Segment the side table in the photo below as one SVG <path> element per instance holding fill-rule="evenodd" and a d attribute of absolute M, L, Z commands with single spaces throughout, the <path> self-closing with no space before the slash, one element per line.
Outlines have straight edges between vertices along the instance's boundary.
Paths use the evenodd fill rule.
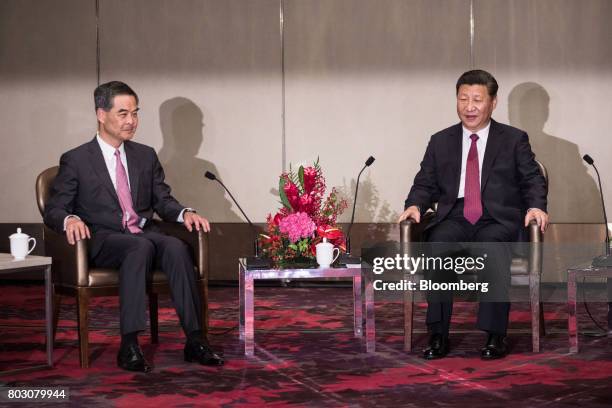
<path fill-rule="evenodd" d="M 246 267 L 246 260 L 242 258 L 239 262 L 239 321 L 240 339 L 244 341 L 245 356 L 254 356 L 254 282 L 258 280 L 281 279 L 300 279 L 323 278 L 352 277 L 353 281 L 354 323 L 354 335 L 359 338 L 363 337 L 362 326 L 363 315 L 362 310 L 363 306 L 362 299 L 362 275 L 366 277 L 365 284 L 366 342 L 366 351 L 370 353 L 375 351 L 374 298 L 372 282 L 367 273 L 363 274 L 361 265 L 351 268 L 285 269 L 279 269 L 251 270 Z"/>
<path fill-rule="evenodd" d="M 0 375 L 13 374 L 20 372 L 41 368 L 53 367 L 53 361 L 52 357 L 53 349 L 53 342 L 52 325 L 53 319 L 52 306 L 52 291 L 51 270 L 52 258 L 48 257 L 36 256 L 29 255 L 23 260 L 15 261 L 12 255 L 5 253 L 0 253 L 0 274 L 9 273 L 18 271 L 44 268 L 45 290 L 45 310 L 46 332 L 46 345 L 47 361 L 46 365 L 40 365 L 24 368 L 11 370 L 0 372 Z"/>
<path fill-rule="evenodd" d="M 612 277 L 612 268 L 606 267 L 595 267 L 588 265 L 590 266 L 578 267 L 573 267 L 567 270 L 567 289 L 568 321 L 569 349 L 569 353 L 578 353 L 578 344 L 577 309 L 577 279 L 587 277 Z"/>

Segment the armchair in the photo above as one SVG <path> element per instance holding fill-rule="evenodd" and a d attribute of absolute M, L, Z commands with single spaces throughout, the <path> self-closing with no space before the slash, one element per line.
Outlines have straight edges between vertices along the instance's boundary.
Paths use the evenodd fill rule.
<path fill-rule="evenodd" d="M 54 337 L 57 326 L 61 296 L 76 296 L 80 364 L 83 369 L 89 367 L 88 340 L 88 315 L 90 299 L 94 297 L 119 295 L 119 287 L 118 270 L 103 268 L 91 268 L 88 263 L 88 240 L 82 240 L 73 245 L 68 244 L 65 235 L 57 233 L 45 225 L 43 233 L 46 255 L 53 258 L 52 268 L 54 299 Z M 203 231 L 188 232 L 182 224 L 156 221 L 161 230 L 182 240 L 190 247 L 194 261 L 194 274 L 196 272 L 202 300 L 202 331 L 205 336 L 208 331 L 208 237 Z M 170 293 L 166 276 L 163 271 L 154 270 L 147 284 L 147 291 L 149 302 L 149 313 L 152 343 L 158 343 L 158 294 Z M 36 179 L 36 197 L 39 210 L 42 215 L 50 193 L 52 183 L 60 168 L 56 166 L 45 170 Z"/>
<path fill-rule="evenodd" d="M 529 285 L 530 310 L 532 330 L 532 346 L 533 352 L 540 352 L 540 337 L 545 335 L 543 310 L 540 303 L 540 281 L 542 270 L 542 249 L 543 235 L 536 223 L 532 221 L 525 231 L 528 238 L 527 253 L 513 256 L 511 266 L 511 285 Z M 410 252 L 410 243 L 422 241 L 425 227 L 433 218 L 435 212 L 428 212 L 422 216 L 421 222 L 417 224 L 410 220 L 403 221 L 400 225 L 400 248 L 405 253 Z M 412 291 L 404 291 L 404 350 L 410 352 L 412 347 L 414 296 Z M 548 182 L 547 170 L 542 163 L 536 161 L 544 178 Z M 463 275 L 467 275 L 471 272 L 467 272 Z"/>

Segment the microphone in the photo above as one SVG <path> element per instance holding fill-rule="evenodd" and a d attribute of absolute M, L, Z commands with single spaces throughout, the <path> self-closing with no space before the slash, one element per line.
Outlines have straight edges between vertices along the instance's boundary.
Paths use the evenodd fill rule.
<path fill-rule="evenodd" d="M 610 236 L 608 228 L 608 222 L 603 194 L 602 186 L 601 184 L 600 175 L 592 157 L 587 154 L 582 157 L 584 161 L 595 169 L 597 176 L 600 193 L 603 212 L 604 219 L 605 223 L 606 239 L 605 244 L 605 255 L 597 257 L 592 261 L 592 266 L 597 267 L 612 267 L 612 257 L 610 251 Z"/>
<path fill-rule="evenodd" d="M 254 247 L 254 257 L 247 257 L 247 269 L 266 269 L 270 268 L 270 264 L 268 260 L 264 259 L 259 256 L 259 248 L 258 250 L 259 239 L 258 238 L 259 234 L 251 221 L 236 200 L 228 188 L 224 184 L 223 182 L 216 177 L 216 175 L 208 171 L 205 172 L 205 177 L 210 180 L 219 183 L 228 194 L 234 203 L 238 208 L 244 217 L 255 234 Z"/>
<path fill-rule="evenodd" d="M 364 170 L 368 167 L 372 165 L 375 160 L 374 156 L 369 156 L 361 170 L 358 175 L 357 179 L 353 205 L 350 224 L 349 225 L 346 236 L 346 253 L 341 255 L 338 262 L 340 265 L 357 264 L 361 264 L 361 259 L 357 257 L 352 257 L 350 254 L 351 249 L 350 246 L 350 236 L 354 221 L 355 212 L 358 193 L 359 183 L 360 177 Z"/>

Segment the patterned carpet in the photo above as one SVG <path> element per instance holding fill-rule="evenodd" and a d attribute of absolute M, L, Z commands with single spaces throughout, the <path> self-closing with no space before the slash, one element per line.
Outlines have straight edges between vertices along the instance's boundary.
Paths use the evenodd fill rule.
<path fill-rule="evenodd" d="M 352 317 L 351 290 L 347 288 L 294 288 L 264 287 L 256 289 L 256 356 L 250 360 L 244 357 L 237 331 L 237 287 L 211 287 L 211 344 L 224 353 L 227 363 L 223 368 L 202 367 L 182 361 L 183 338 L 169 299 L 162 299 L 160 307 L 160 345 L 150 345 L 148 334 L 141 336 L 140 341 L 147 357 L 156 367 L 149 375 L 124 372 L 114 367 L 118 344 L 118 302 L 112 298 L 95 299 L 90 317 L 90 347 L 91 369 L 79 369 L 74 300 L 67 299 L 62 304 L 54 359 L 56 368 L 9 376 L 0 376 L 0 382 L 7 386 L 62 386 L 70 389 L 70 406 L 194 406 L 286 406 L 443 407 L 460 406 L 485 407 L 507 403 L 513 406 L 583 407 L 612 407 L 612 338 L 580 337 L 581 353 L 568 355 L 565 307 L 561 304 L 545 304 L 548 335 L 542 340 L 542 353 L 532 354 L 528 307 L 523 304 L 513 305 L 510 336 L 512 353 L 502 361 L 482 362 L 477 352 L 486 338 L 474 328 L 474 303 L 457 303 L 453 320 L 452 349 L 448 358 L 429 363 L 418 356 L 427 339 L 423 330 L 424 310 L 423 304 L 416 312 L 417 331 L 415 353 L 402 352 L 402 316 L 400 303 L 376 303 L 377 352 L 366 355 L 364 344 L 352 336 Z M 16 368 L 44 360 L 44 301 L 42 285 L 3 285 L 0 311 L 0 370 Z M 581 330 L 594 330 L 587 316 L 581 312 L 579 319 Z M 594 304 L 592 310 L 601 321 L 604 317 L 604 305 Z"/>

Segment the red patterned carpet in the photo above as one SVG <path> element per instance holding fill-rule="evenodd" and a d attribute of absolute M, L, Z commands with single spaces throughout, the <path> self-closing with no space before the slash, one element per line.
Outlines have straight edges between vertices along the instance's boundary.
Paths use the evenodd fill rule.
<path fill-rule="evenodd" d="M 429 363 L 418 357 L 426 339 L 425 332 L 416 333 L 417 349 L 412 355 L 402 351 L 400 303 L 379 303 L 376 309 L 377 353 L 366 355 L 364 345 L 352 336 L 351 290 L 347 288 L 256 288 L 256 356 L 250 360 L 244 357 L 237 331 L 237 288 L 212 287 L 211 292 L 211 343 L 225 354 L 227 362 L 223 368 L 202 367 L 182 361 L 183 338 L 169 300 L 163 298 L 160 308 L 160 345 L 151 345 L 147 334 L 140 337 L 145 354 L 155 367 L 152 374 L 132 374 L 115 368 L 115 359 L 118 348 L 118 303 L 114 298 L 95 299 L 90 317 L 91 369 L 79 369 L 74 301 L 66 300 L 62 305 L 54 359 L 56 368 L 9 376 L 0 376 L 0 382 L 6 386 L 61 386 L 70 388 L 70 404 L 76 406 L 211 406 L 299 406 L 446 407 L 455 406 L 488 407 L 494 405 L 564 407 L 612 407 L 612 339 L 581 336 L 581 353 L 574 355 L 567 354 L 566 310 L 562 304 L 546 304 L 547 334 L 542 343 L 543 353 L 531 354 L 527 305 L 513 305 L 511 329 L 512 352 L 504 361 L 482 362 L 477 354 L 485 335 L 474 330 L 474 303 L 456 303 L 450 357 Z M 43 288 L 38 285 L 4 285 L 0 311 L 0 371 L 45 360 L 43 325 Z M 423 327 L 424 308 L 420 307 L 416 315 L 417 328 Z M 587 316 L 580 314 L 581 329 L 592 329 Z M 603 320 L 603 305 L 593 305 L 594 312 Z"/>

